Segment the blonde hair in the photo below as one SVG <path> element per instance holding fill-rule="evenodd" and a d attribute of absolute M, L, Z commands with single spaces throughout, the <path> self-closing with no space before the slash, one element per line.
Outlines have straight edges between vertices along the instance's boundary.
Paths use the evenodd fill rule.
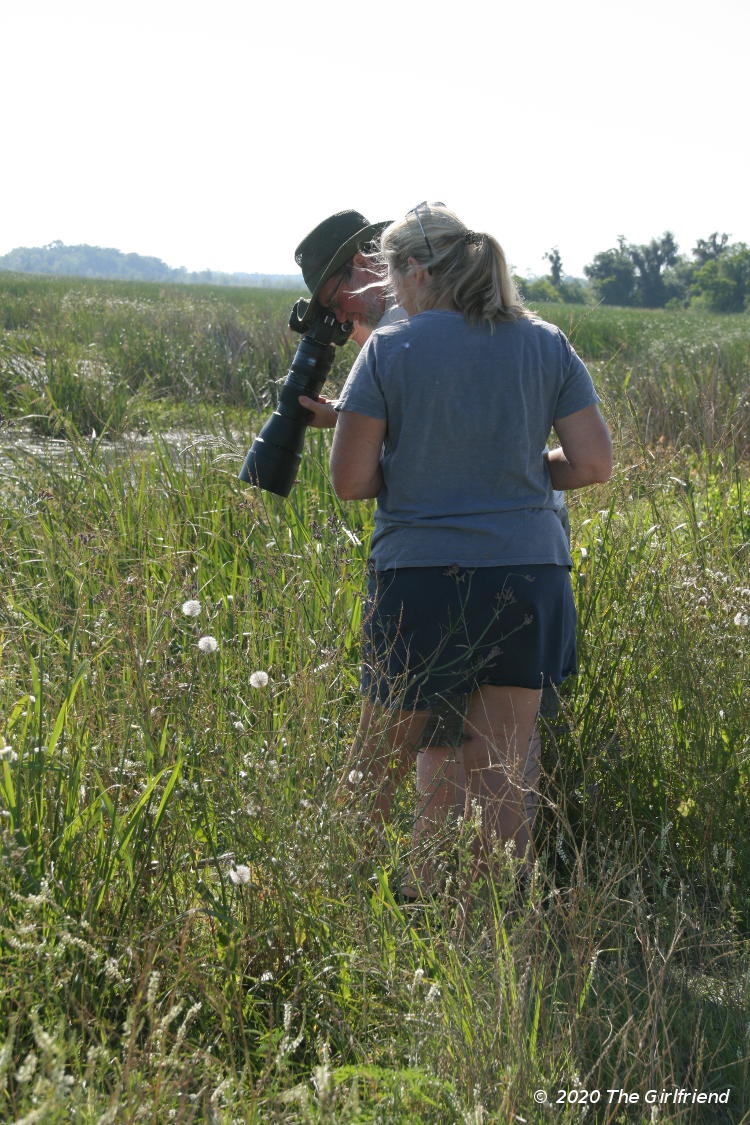
<path fill-rule="evenodd" d="M 522 300 L 508 269 L 504 253 L 498 242 L 489 235 L 470 231 L 453 212 L 438 204 L 422 204 L 404 218 L 389 225 L 381 236 L 379 255 L 390 276 L 407 273 L 409 257 L 428 269 L 432 281 L 423 292 L 420 311 L 438 306 L 452 306 L 474 324 L 510 321 L 530 315 L 523 307 Z"/>

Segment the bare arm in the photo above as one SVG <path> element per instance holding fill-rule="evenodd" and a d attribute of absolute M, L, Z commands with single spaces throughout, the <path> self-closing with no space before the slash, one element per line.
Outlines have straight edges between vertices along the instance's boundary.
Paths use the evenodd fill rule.
<path fill-rule="evenodd" d="M 341 411 L 338 417 L 330 458 L 330 467 L 333 484 L 337 495 L 341 500 L 359 499 L 376 497 L 384 484 L 380 464 L 381 451 L 386 429 L 386 421 L 355 412 Z"/>
<path fill-rule="evenodd" d="M 558 490 L 572 490 L 610 479 L 612 468 L 612 448 L 609 430 L 596 405 L 592 405 L 565 417 L 554 421 L 554 429 L 562 445 L 549 451 L 546 457 L 553 487 Z"/>

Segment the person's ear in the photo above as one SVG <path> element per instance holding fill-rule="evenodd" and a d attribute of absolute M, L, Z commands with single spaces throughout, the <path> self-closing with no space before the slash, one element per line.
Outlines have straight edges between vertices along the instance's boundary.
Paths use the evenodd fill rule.
<path fill-rule="evenodd" d="M 371 276 L 374 281 L 384 279 L 386 271 L 385 268 L 379 266 L 374 263 L 372 257 L 369 257 L 361 252 L 357 252 L 350 261 L 352 267 L 361 269 Z"/>
<path fill-rule="evenodd" d="M 373 279 L 378 279 L 385 276 L 385 270 L 377 266 L 374 262 L 371 256 L 369 257 L 363 253 L 358 251 L 351 260 L 351 265 L 364 271 L 373 277 Z"/>

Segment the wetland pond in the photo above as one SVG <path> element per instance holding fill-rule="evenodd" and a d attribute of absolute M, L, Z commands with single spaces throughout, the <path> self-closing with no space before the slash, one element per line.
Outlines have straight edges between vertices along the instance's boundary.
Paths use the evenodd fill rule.
<path fill-rule="evenodd" d="M 24 463 L 32 460 L 38 464 L 46 464 L 55 471 L 75 473 L 81 460 L 87 461 L 93 456 L 106 464 L 112 462 L 139 461 L 157 454 L 157 440 L 161 451 L 178 463 L 189 457 L 211 450 L 226 469 L 236 460 L 238 473 L 245 456 L 244 445 L 248 440 L 248 435 L 220 435 L 184 429 L 173 429 L 160 432 L 157 439 L 152 433 L 141 434 L 134 432 L 112 440 L 92 437 L 88 443 L 84 438 L 76 446 L 67 439 L 39 435 L 29 429 L 0 426 L 0 482 L 6 482 L 15 478 Z"/>

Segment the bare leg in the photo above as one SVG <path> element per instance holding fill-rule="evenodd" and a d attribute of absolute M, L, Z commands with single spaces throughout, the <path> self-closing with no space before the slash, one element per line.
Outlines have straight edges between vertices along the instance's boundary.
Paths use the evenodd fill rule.
<path fill-rule="evenodd" d="M 446 821 L 452 817 L 457 818 L 462 814 L 465 802 L 465 784 L 463 764 L 460 748 L 436 746 L 425 749 L 417 755 L 416 785 L 417 797 L 417 809 L 412 837 L 413 851 L 417 859 L 411 871 L 411 878 L 404 883 L 402 889 L 408 894 L 417 895 L 419 885 L 427 888 L 431 886 L 436 875 L 434 858 L 425 853 L 431 839 L 436 838 Z"/>
<path fill-rule="evenodd" d="M 536 803 L 535 795 L 539 774 L 539 736 L 534 727 L 540 692 L 521 688 L 502 688 L 485 685 L 470 697 L 463 746 L 458 750 L 451 747 L 433 747 L 416 754 L 430 712 L 408 711 L 391 712 L 370 702 L 363 703 L 358 730 L 337 793 L 337 804 L 348 804 L 361 793 L 366 800 L 373 827 L 380 828 L 388 819 L 397 786 L 417 764 L 417 809 L 413 838 L 415 848 L 437 832 L 449 816 L 472 815 L 472 802 L 477 801 L 483 818 L 477 856 L 477 874 L 486 872 L 494 840 L 514 840 L 518 858 L 526 856 Z M 434 877 L 434 865 L 426 858 L 413 872 L 415 880 L 428 887 Z M 416 886 L 409 882 L 403 889 L 415 894 Z"/>
<path fill-rule="evenodd" d="M 358 730 L 350 752 L 344 776 L 341 780 L 337 792 L 337 804 L 350 803 L 358 791 L 366 796 L 372 821 L 375 827 L 380 827 L 389 817 L 395 791 L 398 785 L 409 772 L 415 768 L 415 760 L 422 732 L 429 715 L 427 711 L 389 711 L 378 705 L 365 701 L 362 706 Z"/>
<path fill-rule="evenodd" d="M 465 777 L 461 750 L 456 748 L 436 746 L 424 750 L 418 755 L 416 780 L 418 801 L 417 824 L 442 822 L 448 817 L 461 815 L 465 802 Z"/>
<path fill-rule="evenodd" d="M 466 775 L 462 748 L 436 746 L 427 748 L 417 755 L 416 789 L 417 793 L 417 812 L 413 835 L 415 855 L 419 846 L 437 833 L 447 820 L 463 816 L 466 806 Z M 530 834 L 535 821 L 539 800 L 541 737 L 538 724 L 534 724 L 530 741 L 524 775 L 524 794 L 525 818 Z M 414 877 L 429 885 L 433 876 L 433 867 L 426 858 L 414 871 Z M 417 893 L 412 882 L 404 888 L 411 893 Z"/>
<path fill-rule="evenodd" d="M 497 841 L 513 841 L 516 857 L 526 861 L 531 838 L 530 825 L 526 802 L 531 741 L 540 700 L 541 691 L 522 688 L 484 685 L 470 697 L 466 721 L 463 753 L 466 776 L 466 817 L 471 816 L 473 803 L 477 804 L 482 817 L 477 847 L 477 876 L 490 871 L 491 856 Z"/>

